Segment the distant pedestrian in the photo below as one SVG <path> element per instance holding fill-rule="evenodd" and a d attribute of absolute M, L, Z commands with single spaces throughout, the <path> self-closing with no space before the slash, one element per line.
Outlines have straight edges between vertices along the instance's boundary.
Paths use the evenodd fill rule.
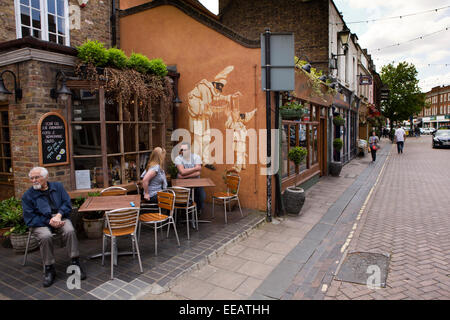
<path fill-rule="evenodd" d="M 372 157 L 372 160 L 375 161 L 376 159 L 376 153 L 379 148 L 379 139 L 374 130 L 372 133 L 372 136 L 369 137 L 369 146 Z"/>
<path fill-rule="evenodd" d="M 403 153 L 403 150 L 406 133 L 405 132 L 401 126 L 398 126 L 398 129 L 396 129 L 395 134 L 394 134 L 397 145 L 398 154 Z"/>

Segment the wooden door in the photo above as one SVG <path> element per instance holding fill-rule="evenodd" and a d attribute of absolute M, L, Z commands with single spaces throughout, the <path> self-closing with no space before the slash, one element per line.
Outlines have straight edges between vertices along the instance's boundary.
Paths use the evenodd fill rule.
<path fill-rule="evenodd" d="M 14 196 L 14 182 L 13 178 L 12 155 L 12 150 L 10 140 L 10 124 L 8 112 L 8 105 L 0 104 L 0 201 Z"/>

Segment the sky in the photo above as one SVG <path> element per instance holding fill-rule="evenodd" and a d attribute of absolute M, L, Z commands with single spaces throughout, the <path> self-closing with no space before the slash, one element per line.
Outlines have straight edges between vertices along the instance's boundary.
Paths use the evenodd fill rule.
<path fill-rule="evenodd" d="M 382 66 L 391 63 L 395 65 L 403 61 L 414 64 L 418 72 L 419 86 L 423 92 L 429 91 L 433 86 L 450 85 L 450 0 L 342 0 L 334 0 L 339 11 L 343 14 L 344 20 L 351 31 L 357 35 L 360 46 L 367 49 L 376 67 L 377 72 L 381 73 Z M 198 0 L 213 13 L 218 14 L 218 0 Z M 354 22 L 371 20 L 382 19 L 377 21 L 360 23 L 351 23 Z M 423 36 L 426 36 L 421 39 L 410 41 Z M 421 14 L 409 16 L 408 15 L 417 13 Z M 391 20 L 385 18 L 397 17 Z M 419 13 L 432 10 L 432 12 Z M 437 10 L 444 7 L 448 8 Z"/>

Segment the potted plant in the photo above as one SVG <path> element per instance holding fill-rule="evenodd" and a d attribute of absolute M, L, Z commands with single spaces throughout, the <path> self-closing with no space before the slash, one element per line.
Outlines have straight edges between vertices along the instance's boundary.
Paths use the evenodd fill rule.
<path fill-rule="evenodd" d="M 72 201 L 72 212 L 70 218 L 73 225 L 77 233 L 77 234 L 81 234 L 83 230 L 83 221 L 82 216 L 83 218 L 83 213 L 79 213 L 78 210 L 87 198 L 81 196 L 74 199 Z"/>
<path fill-rule="evenodd" d="M 89 40 L 77 47 L 77 51 L 78 51 L 77 55 L 80 60 L 86 65 L 92 65 L 98 68 L 97 72 L 101 73 L 102 69 L 108 62 L 108 50 L 104 46 L 104 44 L 96 40 L 95 41 Z"/>
<path fill-rule="evenodd" d="M 290 120 L 300 120 L 304 114 L 304 110 L 303 105 L 294 101 L 291 101 L 287 103 L 280 107 L 280 114 L 283 119 Z"/>
<path fill-rule="evenodd" d="M 168 177 L 166 176 L 168 181 L 168 185 L 172 186 L 171 185 L 171 181 L 172 179 L 176 179 L 178 174 L 178 171 L 174 163 L 172 162 L 171 161 L 168 165 L 167 169 Z"/>
<path fill-rule="evenodd" d="M 293 187 L 288 187 L 285 191 L 283 195 L 283 199 L 286 212 L 292 214 L 299 214 L 303 205 L 305 201 L 305 192 L 303 188 L 296 187 L 296 178 Z M 290 148 L 288 155 L 289 160 L 293 161 L 297 167 L 306 159 L 307 153 L 307 149 L 302 147 L 296 147 Z"/>
<path fill-rule="evenodd" d="M 83 218 L 82 216 L 83 223 L 83 227 L 87 238 L 92 239 L 96 239 L 101 238 L 103 234 L 104 222 L 104 211 L 92 211 L 83 213 Z M 91 197 L 100 196 L 100 192 L 90 192 L 87 194 Z"/>
<path fill-rule="evenodd" d="M 19 253 L 23 253 L 25 251 L 28 234 L 28 229 L 23 218 L 21 200 L 13 197 L 8 199 L 1 201 L 0 206 L 0 210 L 2 218 L 3 223 L 9 227 L 9 231 L 5 232 L 4 236 L 9 236 L 12 246 L 15 252 Z M 31 236 L 29 246 L 29 250 L 35 249 L 40 245 L 37 239 Z"/>
<path fill-rule="evenodd" d="M 342 168 L 342 164 L 340 160 L 340 152 L 343 146 L 343 142 L 341 138 L 337 138 L 333 140 L 334 156 L 334 161 L 330 161 L 330 174 L 335 177 L 339 176 Z"/>

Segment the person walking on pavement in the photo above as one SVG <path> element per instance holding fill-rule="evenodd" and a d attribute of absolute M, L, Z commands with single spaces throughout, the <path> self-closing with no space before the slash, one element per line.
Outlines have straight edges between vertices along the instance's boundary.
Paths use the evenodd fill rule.
<path fill-rule="evenodd" d="M 400 126 L 399 125 L 395 132 L 395 140 L 397 144 L 397 146 L 398 154 L 403 153 L 404 143 L 406 134 L 402 127 Z"/>
<path fill-rule="evenodd" d="M 377 135 L 376 137 L 376 133 L 374 130 L 372 133 L 372 136 L 369 137 L 369 146 L 372 157 L 372 160 L 375 161 L 376 159 L 376 153 L 379 148 L 379 139 Z"/>

